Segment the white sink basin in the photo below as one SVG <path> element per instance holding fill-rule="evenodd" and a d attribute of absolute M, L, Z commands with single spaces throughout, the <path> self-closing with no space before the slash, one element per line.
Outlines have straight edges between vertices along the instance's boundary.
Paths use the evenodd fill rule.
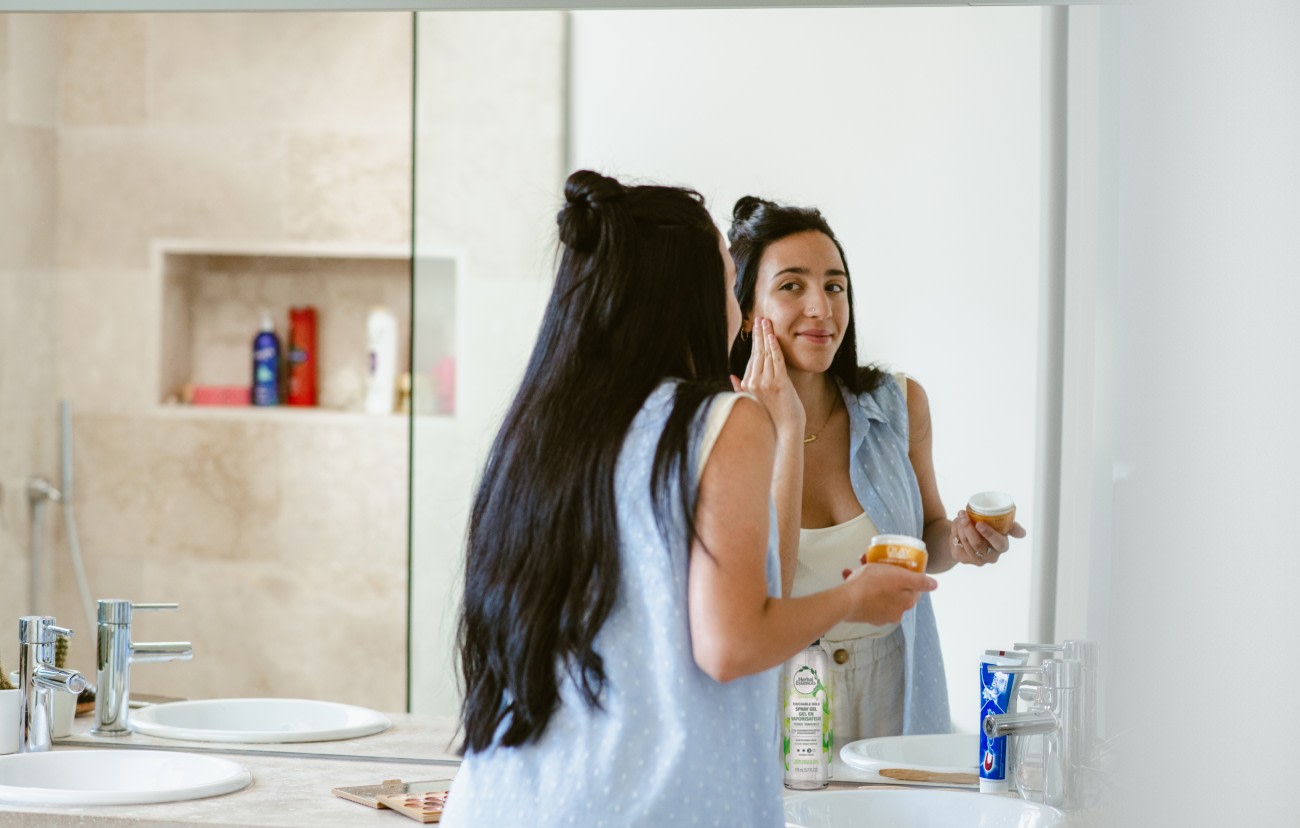
<path fill-rule="evenodd" d="M 365 708 L 331 702 L 295 699 L 217 699 L 174 702 L 155 705 L 132 711 L 131 728 L 140 734 L 169 739 L 214 742 L 259 743 L 309 742 L 348 739 L 382 732 L 391 726 L 390 720 L 378 712 Z"/>
<path fill-rule="evenodd" d="M 959 772 L 976 773 L 978 769 L 979 737 L 972 734 L 935 734 L 886 737 L 851 742 L 841 749 L 841 760 L 852 767 L 867 770 L 873 770 L 880 767 L 899 767 L 940 772 Z"/>
<path fill-rule="evenodd" d="M 228 759 L 178 752 L 94 749 L 90 750 L 67 750 L 0 756 L 0 802 L 58 806 L 144 804 L 196 799 L 238 791 L 250 784 L 253 778 L 246 768 Z"/>
<path fill-rule="evenodd" d="M 910 790 L 844 790 L 791 794 L 786 796 L 784 808 L 787 828 L 918 828 L 1047 828 L 1064 824 L 1065 815 L 1055 808 L 1011 797 L 970 792 L 914 789 Z"/>

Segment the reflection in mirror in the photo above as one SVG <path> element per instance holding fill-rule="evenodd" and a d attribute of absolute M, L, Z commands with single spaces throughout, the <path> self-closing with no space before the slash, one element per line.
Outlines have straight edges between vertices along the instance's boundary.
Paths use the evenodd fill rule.
<path fill-rule="evenodd" d="M 459 705 L 451 650 L 467 511 L 474 478 L 529 353 L 553 270 L 554 219 L 565 174 L 578 167 L 698 188 L 724 228 L 736 197 L 750 193 L 822 209 L 844 244 L 855 282 L 860 357 L 918 377 L 932 401 L 937 482 L 950 517 L 978 490 L 1011 491 L 1030 535 L 995 567 L 960 567 L 944 575 L 934 596 L 956 729 L 974 733 L 978 709 L 970 690 L 979 653 L 1027 637 L 1034 519 L 1034 453 L 1040 129 L 1040 13 L 1036 8 L 910 9 L 533 13 L 421 13 L 417 15 L 415 247 L 459 251 L 454 349 L 459 383 L 454 417 L 416 417 L 412 466 L 412 710 L 453 714 Z M 426 326 L 416 317 L 416 343 Z"/>
<path fill-rule="evenodd" d="M 0 127 L 5 186 L 0 234 L 0 434 L 0 482 L 4 492 L 0 539 L 0 602 L 8 617 L 39 610 L 75 629 L 69 664 L 93 677 L 95 634 L 85 615 L 62 516 L 72 502 L 89 597 L 179 602 L 180 611 L 140 619 L 141 640 L 192 640 L 195 658 L 186 664 L 134 667 L 133 689 L 185 697 L 281 696 L 334 700 L 390 711 L 405 709 L 405 665 L 408 424 L 392 404 L 387 414 L 363 414 L 367 377 L 367 317 L 373 306 L 388 306 L 397 322 L 399 354 L 409 339 L 412 17 L 407 14 L 0 14 Z M 315 308 L 318 406 L 249 407 L 253 339 L 267 310 L 286 351 L 290 306 Z M 45 476 L 71 497 L 44 510 L 43 547 L 33 605 L 25 480 Z M 59 469 L 58 401 L 70 401 L 73 492 Z M 0 633 L 0 660 L 13 665 L 15 641 Z M 234 407 L 200 404 L 233 397 Z"/>

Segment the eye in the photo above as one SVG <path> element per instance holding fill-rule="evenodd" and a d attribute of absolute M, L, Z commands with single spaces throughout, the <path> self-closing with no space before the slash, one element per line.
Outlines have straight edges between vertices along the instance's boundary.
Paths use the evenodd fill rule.
<path fill-rule="evenodd" d="M 847 289 L 846 285 L 838 283 L 832 283 L 825 286 L 828 293 L 844 293 Z"/>
<path fill-rule="evenodd" d="M 801 285 L 797 282 L 791 281 L 782 284 L 778 287 L 778 291 L 792 291 L 800 289 Z"/>

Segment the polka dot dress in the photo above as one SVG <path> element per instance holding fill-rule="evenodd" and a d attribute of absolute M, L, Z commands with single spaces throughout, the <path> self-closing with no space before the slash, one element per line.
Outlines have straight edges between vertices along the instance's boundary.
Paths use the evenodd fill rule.
<path fill-rule="evenodd" d="M 673 403 L 674 384 L 666 383 L 652 393 L 630 429 L 619 460 L 615 480 L 621 553 L 621 578 L 618 602 L 595 641 L 608 677 L 599 710 L 588 707 L 570 684 L 562 685 L 562 703 L 539 741 L 519 748 L 494 748 L 467 756 L 454 781 L 442 824 L 480 828 L 527 826 L 713 826 L 758 828 L 783 826 L 776 698 L 778 678 L 775 669 L 720 685 L 693 662 L 687 614 L 687 543 L 680 513 L 667 541 L 659 532 L 652 511 L 650 483 L 654 452 Z M 769 594 L 779 594 L 779 560 L 774 518 L 766 552 Z M 692 453 L 698 453 L 704 416 L 696 416 Z"/>
<path fill-rule="evenodd" d="M 855 397 L 842 389 L 850 420 L 850 482 L 863 508 L 880 533 L 922 536 L 923 514 L 919 486 L 908 455 L 909 438 L 904 376 L 899 374 L 893 382 L 882 382 L 876 390 Z M 905 614 L 900 624 L 904 635 L 904 697 L 903 730 L 904 734 L 947 733 L 951 728 L 946 679 L 932 604 L 928 593 L 921 596 L 916 606 Z"/>

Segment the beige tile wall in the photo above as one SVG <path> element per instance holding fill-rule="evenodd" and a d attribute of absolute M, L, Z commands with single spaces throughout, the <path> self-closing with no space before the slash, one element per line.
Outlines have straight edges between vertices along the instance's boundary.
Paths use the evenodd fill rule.
<path fill-rule="evenodd" d="M 554 216 L 562 200 L 565 127 L 566 14 L 561 12 L 507 13 L 420 13 L 418 30 L 417 165 L 417 247 L 457 249 L 465 266 L 457 281 L 457 372 L 459 377 L 456 418 L 421 418 L 415 423 L 412 535 L 412 704 L 417 712 L 454 713 L 459 707 L 452 642 L 463 569 L 463 542 L 474 481 L 528 358 L 553 276 Z"/>
<path fill-rule="evenodd" d="M 52 336 L 55 303 L 54 252 L 56 139 L 53 102 L 57 101 L 58 25 L 51 15 L 0 15 L 0 660 L 8 670 L 16 668 L 17 617 L 28 612 L 30 513 L 24 486 L 29 475 L 55 476 L 57 460 L 55 429 L 57 357 Z M 47 509 L 46 527 L 58 515 Z"/>
<path fill-rule="evenodd" d="M 193 640 L 194 662 L 143 667 L 135 684 L 139 690 L 195 696 L 276 695 L 339 699 L 389 710 L 405 708 L 407 467 L 408 433 L 403 418 L 303 412 L 223 412 L 158 410 L 163 325 L 162 276 L 152 267 L 151 248 L 158 238 L 270 244 L 310 242 L 405 246 L 410 240 L 411 15 L 405 14 L 77 15 L 47 16 L 39 32 L 16 16 L 0 16 L 4 105 L 0 240 L 0 258 L 0 427 L 0 471 L 4 476 L 0 553 L 6 575 L 18 574 L 26 554 L 26 513 L 12 482 L 34 465 L 55 472 L 55 402 L 62 396 L 73 402 L 79 534 L 95 596 L 181 602 L 180 613 L 140 617 L 139 638 Z M 84 627 L 71 573 L 60 565 L 53 608 L 63 622 Z M 336 285 L 300 299 L 345 314 L 365 314 Z M 73 666 L 93 668 L 92 635 L 74 641 Z M 8 607 L 23 576 L 3 578 L 0 599 Z M 52 555 L 67 560 L 62 527 L 51 527 Z M 19 343 L 38 347 L 37 360 L 14 356 Z M 252 341 L 255 318 L 243 330 L 226 333 Z M 0 656 L 10 639 L 0 618 Z M 18 49 L 14 26 L 28 27 Z"/>

